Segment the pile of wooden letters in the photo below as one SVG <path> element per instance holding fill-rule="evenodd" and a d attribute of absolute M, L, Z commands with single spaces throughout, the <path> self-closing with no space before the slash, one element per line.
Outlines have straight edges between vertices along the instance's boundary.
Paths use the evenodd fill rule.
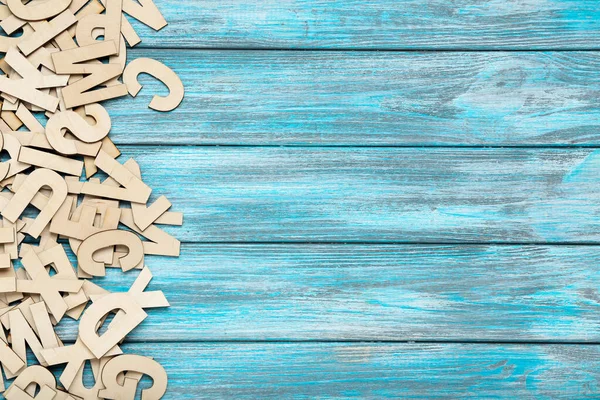
<path fill-rule="evenodd" d="M 7 400 L 116 399 L 134 399 L 142 376 L 151 377 L 152 385 L 142 391 L 142 399 L 161 399 L 167 390 L 167 374 L 157 361 L 143 355 L 123 354 L 120 344 L 147 316 L 145 309 L 170 305 L 161 291 L 145 291 L 153 275 L 144 263 L 145 255 L 179 256 L 180 243 L 158 225 L 182 225 L 183 214 L 169 211 L 171 204 L 163 195 L 148 205 L 151 189 L 143 182 L 139 165 L 131 158 L 123 164 L 115 159 L 121 154 L 108 137 L 112 120 L 100 101 L 128 95 L 136 96 L 142 87 L 137 80 L 139 73 L 148 73 L 164 83 L 169 89 L 168 96 L 154 96 L 148 107 L 161 111 L 172 111 L 183 100 L 184 90 L 181 81 L 171 69 L 155 60 L 142 57 L 126 63 L 126 51 L 141 41 L 125 14 L 156 30 L 163 28 L 167 23 L 151 0 L 0 0 L 0 26 L 8 36 L 0 36 L 0 51 L 6 54 L 0 63 L 3 74 L 0 78 L 0 148 L 6 156 L 0 164 L 0 363 L 6 379 L 14 379 L 9 388 L 0 372 L 0 390 Z M 105 267 L 119 267 L 125 272 L 138 268 L 139 274 L 127 292 L 113 293 L 92 282 L 94 277 L 105 276 Z M 54 330 L 65 317 L 78 321 L 75 343 L 63 343 Z M 83 383 L 84 367 L 88 361 L 96 381 L 92 387 Z M 76 258 L 76 268 L 70 261 L 70 251 Z"/>

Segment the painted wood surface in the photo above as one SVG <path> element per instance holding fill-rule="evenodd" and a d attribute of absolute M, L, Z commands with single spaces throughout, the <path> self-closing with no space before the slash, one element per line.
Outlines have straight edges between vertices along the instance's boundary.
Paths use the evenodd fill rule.
<path fill-rule="evenodd" d="M 109 108 L 113 121 L 112 136 L 116 143 L 145 144 L 324 145 L 397 146 L 477 146 L 598 146 L 600 142 L 600 52 L 423 52 L 329 52 L 219 51 L 131 50 L 128 59 L 144 56 L 158 59 L 177 71 L 186 87 L 186 96 L 180 108 L 170 113 L 157 115 L 146 107 L 154 93 L 166 93 L 166 88 L 150 77 L 142 77 L 142 83 L 146 86 L 135 100 L 127 98 L 111 102 Z"/>
<path fill-rule="evenodd" d="M 254 341 L 359 340 L 424 341 L 475 341 L 599 342 L 600 276 L 592 266 L 600 264 L 600 253 L 595 246 L 515 246 L 343 245 L 234 245 L 190 244 L 183 246 L 181 259 L 148 257 L 146 263 L 155 276 L 148 290 L 163 290 L 173 307 L 148 311 L 150 315 L 127 339 L 131 341 Z M 111 268 L 106 278 L 95 278 L 94 282 L 113 291 L 127 291 L 138 272 L 125 273 Z M 74 340 L 75 323 L 65 320 L 59 326 L 58 334 L 65 340 Z"/>
<path fill-rule="evenodd" d="M 155 196 L 167 195 L 177 211 L 185 212 L 185 226 L 166 229 L 184 241 L 181 259 L 147 257 L 155 278 L 150 288 L 164 290 L 173 307 L 154 311 L 123 347 L 128 351 L 153 356 L 170 372 L 168 399 L 233 398 L 598 398 L 598 330 L 600 218 L 599 129 L 600 11 L 596 0 L 402 0 L 287 0 L 252 2 L 244 0 L 155 0 L 171 25 L 157 33 L 134 22 L 144 42 L 127 57 L 150 56 L 166 63 L 183 78 L 187 96 L 179 110 L 161 115 L 146 108 L 151 96 L 166 90 L 149 76 L 140 78 L 145 87 L 137 98 L 110 102 L 113 136 L 125 155 L 138 159 Z M 111 290 L 126 291 L 136 274 L 114 270 L 98 282 Z M 61 338 L 72 341 L 64 325 L 59 328 Z"/>
<path fill-rule="evenodd" d="M 122 146 L 125 157 L 132 156 L 140 163 L 145 179 L 154 190 L 153 195 L 167 195 L 177 210 L 185 213 L 184 227 L 166 228 L 185 242 L 418 242 L 579 243 L 600 243 L 600 204 L 592 199 L 600 199 L 600 149 L 496 149 L 336 148 L 186 147 Z"/>
<path fill-rule="evenodd" d="M 283 343 L 165 343 L 161 344 L 141 344 L 126 346 L 125 351 L 153 356 L 162 362 L 170 376 L 169 389 L 164 399 L 290 399 L 398 398 L 445 399 L 467 398 L 552 399 L 597 399 L 598 387 L 598 360 L 600 352 L 599 346 L 561 345 L 453 344 Z"/>
<path fill-rule="evenodd" d="M 140 30 L 142 45 L 156 47 L 220 48 L 245 49 L 250 48 L 389 49 L 581 49 L 598 48 L 600 41 L 600 10 L 596 0 L 430 0 L 425 2 L 417 0 L 267 0 L 259 1 L 237 0 L 156 0 L 157 4 L 163 12 L 170 25 L 161 32 L 153 33 L 150 29 Z"/>

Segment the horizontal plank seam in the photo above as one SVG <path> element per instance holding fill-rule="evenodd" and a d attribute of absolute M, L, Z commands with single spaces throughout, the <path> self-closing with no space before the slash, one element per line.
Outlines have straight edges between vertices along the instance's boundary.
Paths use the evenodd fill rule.
<path fill-rule="evenodd" d="M 465 241 L 461 242 L 426 241 L 418 242 L 396 241 L 188 241 L 182 240 L 180 244 L 187 245 L 234 246 L 275 246 L 279 245 L 284 246 L 347 246 L 359 245 L 370 246 L 418 246 L 422 247 L 435 246 L 460 246 L 465 247 L 488 246 L 506 247 L 525 246 L 554 247 L 600 247 L 600 242 L 580 243 L 582 242 L 469 242 Z M 26 238 L 24 243 L 30 244 L 37 244 L 35 240 Z M 68 240 L 60 239 L 57 241 L 62 244 L 68 243 Z"/>
<path fill-rule="evenodd" d="M 284 48 L 286 47 L 223 47 L 201 46 L 147 46 L 140 44 L 133 49 L 156 50 L 187 51 L 193 50 L 196 51 L 246 51 L 250 52 L 257 51 L 263 52 L 267 51 L 280 52 L 375 52 L 379 53 L 384 52 L 396 53 L 398 52 L 417 53 L 444 52 L 448 53 L 467 52 L 473 52 L 482 53 L 487 52 L 491 53 L 498 52 L 599 52 L 600 48 L 532 48 L 528 49 L 520 48 L 489 48 L 485 47 L 479 48 L 446 48 L 442 47 L 438 48 L 433 47 L 427 48 L 398 48 L 384 47 L 375 49 L 371 48 L 351 47 L 322 48 L 312 47 Z"/>
<path fill-rule="evenodd" d="M 264 245 L 286 245 L 315 246 L 336 245 L 340 246 L 353 245 L 396 246 L 503 246 L 507 247 L 514 246 L 531 246 L 558 247 L 562 246 L 567 247 L 600 247 L 600 242 L 505 242 L 483 241 L 478 242 L 474 241 L 421 241 L 417 242 L 407 241 L 350 241 L 346 240 L 342 241 L 192 241 L 180 240 L 181 244 L 188 245 L 211 245 L 216 246 L 239 245 L 257 246 Z M 36 243 L 36 241 L 26 238 L 24 243 Z M 69 242 L 63 239 L 59 239 L 58 242 L 64 244 Z"/>
<path fill-rule="evenodd" d="M 150 142 L 130 143 L 126 143 L 115 141 L 115 143 L 123 146 L 134 147 L 228 147 L 251 148 L 307 148 L 311 149 L 320 148 L 390 148 L 413 149 L 515 149 L 531 149 L 540 150 L 547 149 L 551 150 L 556 149 L 600 149 L 600 145 L 537 145 L 342 145 L 338 144 L 332 145 L 288 144 L 269 144 L 263 145 L 241 144 L 199 144 L 173 143 L 154 143 Z"/>
<path fill-rule="evenodd" d="M 222 245 L 428 245 L 436 245 L 455 246 L 459 245 L 472 246 L 492 245 L 497 246 L 591 246 L 593 247 L 600 246 L 600 242 L 506 242 L 484 241 L 480 242 L 460 241 L 421 241 L 417 242 L 405 241 L 350 241 L 346 240 L 342 241 L 188 241 L 182 240 L 182 244 Z"/>
<path fill-rule="evenodd" d="M 363 343 L 376 344 L 467 344 L 490 345 L 587 345 L 600 345 L 600 341 L 545 341 L 525 340 L 521 341 L 517 340 L 479 340 L 475 339 L 471 340 L 379 340 L 357 339 L 345 340 L 347 339 L 302 339 L 296 340 L 292 339 L 272 340 L 252 340 L 248 339 L 238 340 L 233 339 L 215 340 L 196 340 L 192 339 L 174 340 L 139 340 L 134 339 L 123 342 L 132 344 L 143 343 L 192 343 L 215 344 L 225 344 L 229 343 L 244 344 L 284 344 L 288 343 L 295 344 L 309 344 L 313 343 L 342 344 L 359 344 Z M 64 343 L 73 343 L 73 341 L 64 341 Z"/>

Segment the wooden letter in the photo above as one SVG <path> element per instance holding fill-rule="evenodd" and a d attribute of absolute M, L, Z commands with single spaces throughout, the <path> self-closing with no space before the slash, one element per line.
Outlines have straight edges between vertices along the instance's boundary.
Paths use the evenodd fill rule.
<path fill-rule="evenodd" d="M 32 85 L 28 83 L 25 79 L 10 79 L 5 76 L 0 76 L 0 91 L 32 104 L 54 113 L 58 105 L 59 99 L 43 92 L 37 89 Z"/>
<path fill-rule="evenodd" d="M 97 358 L 101 358 L 112 348 L 119 343 L 122 339 L 145 319 L 147 315 L 139 305 L 128 294 L 122 293 L 112 293 L 101 298 L 92 304 L 86 311 L 82 317 L 79 327 L 79 334 L 82 341 L 94 355 Z M 116 315 L 112 322 L 105 333 L 100 336 L 97 334 L 99 322 L 109 313 L 120 309 L 126 313 Z"/>
<path fill-rule="evenodd" d="M 80 115 L 73 111 L 65 111 L 54 114 L 48 121 L 46 127 L 46 134 L 49 142 L 54 149 L 63 154 L 71 155 L 74 154 L 80 154 L 90 156 L 96 156 L 102 145 L 100 141 L 103 137 L 107 135 L 109 131 L 103 132 L 104 136 L 99 135 L 94 132 L 94 127 L 89 125 Z M 63 137 L 67 130 L 81 140 L 72 140 Z M 90 141 L 89 138 L 97 138 L 99 139 Z"/>
<path fill-rule="evenodd" d="M 96 217 L 99 211 L 97 206 L 83 203 L 71 216 L 71 208 L 77 199 L 69 197 L 63 204 L 52 220 L 50 227 L 50 231 L 54 233 L 69 237 L 72 240 L 84 240 L 95 233 L 112 229 L 117 229 L 121 211 L 118 207 L 106 207 L 103 218 L 100 222 L 101 224 L 94 224 Z"/>
<path fill-rule="evenodd" d="M 139 58 L 130 62 L 126 67 L 123 74 L 123 81 L 127 86 L 128 92 L 134 97 L 138 94 L 142 87 L 137 80 L 137 76 L 141 73 L 146 73 L 151 75 L 161 81 L 168 87 L 170 94 L 166 97 L 155 95 L 148 107 L 158 111 L 170 111 L 176 108 L 182 102 L 184 95 L 184 88 L 180 79 L 170 68 L 156 60 L 148 58 Z"/>
<path fill-rule="evenodd" d="M 44 358 L 41 353 L 41 349 L 56 347 L 56 339 L 48 343 L 40 340 L 33 329 L 27 321 L 20 310 L 16 309 L 10 311 L 8 315 L 10 322 L 10 329 L 12 341 L 12 349 L 22 360 L 26 360 L 26 343 L 28 344 L 40 364 L 45 366 L 47 365 Z"/>
<path fill-rule="evenodd" d="M 121 35 L 122 5 L 122 0 L 106 0 L 106 14 L 91 14 L 86 16 L 78 23 L 76 31 L 76 38 L 80 47 L 91 45 L 97 42 L 92 32 L 96 29 L 102 29 L 104 32 L 104 41 L 114 41 L 118 47 Z"/>
<path fill-rule="evenodd" d="M 148 26 L 158 31 L 168 24 L 152 0 L 139 0 L 139 4 L 137 0 L 123 0 L 123 11 Z"/>
<path fill-rule="evenodd" d="M 31 21 L 48 19 L 62 12 L 68 8 L 72 0 L 59 0 L 31 1 L 25 4 L 20 0 L 7 0 L 6 4 L 7 4 L 12 14 L 21 19 Z"/>
<path fill-rule="evenodd" d="M 20 151 L 18 160 L 21 162 L 41 167 L 71 175 L 81 176 L 83 172 L 83 162 L 78 160 L 57 155 L 28 147 L 22 147 L 21 151 Z"/>
<path fill-rule="evenodd" d="M 133 214 L 131 209 L 122 209 L 120 222 L 126 226 L 149 240 L 143 242 L 145 255 L 146 254 L 172 256 L 179 256 L 180 252 L 180 241 L 176 239 L 153 224 L 144 230 L 139 229 L 135 224 L 133 218 Z"/>
<path fill-rule="evenodd" d="M 168 302 L 162 291 L 152 291 L 146 292 L 145 290 L 153 276 L 150 270 L 145 266 L 137 278 L 134 283 L 130 288 L 128 292 L 131 296 L 135 298 L 138 304 L 143 308 L 170 307 Z"/>
<path fill-rule="evenodd" d="M 0 363 L 10 372 L 15 375 L 25 366 L 25 362 L 10 348 L 4 340 L 0 339 Z"/>
<path fill-rule="evenodd" d="M 30 165 L 18 161 L 18 157 L 22 146 L 18 139 L 12 135 L 8 134 L 2 134 L 4 143 L 3 149 L 7 151 L 10 156 L 11 160 L 2 163 L 1 165 L 8 165 L 9 169 L 8 174 L 5 178 L 11 177 L 25 170 L 30 167 Z"/>
<path fill-rule="evenodd" d="M 8 175 L 10 167 L 10 166 L 8 162 L 4 162 L 0 163 L 0 180 L 4 180 Z M 0 133 L 0 150 L 5 149 L 4 146 L 4 135 Z"/>
<path fill-rule="evenodd" d="M 23 370 L 23 371 L 15 380 L 5 394 L 7 400 L 11 399 L 20 400 L 26 400 L 28 395 L 31 399 L 42 400 L 51 400 L 55 398 L 56 381 L 53 374 L 44 367 L 37 365 L 33 365 Z M 36 397 L 30 396 L 25 391 L 29 388 L 33 388 L 31 393 L 37 388 L 41 389 Z"/>
<path fill-rule="evenodd" d="M 150 207 L 140 203 L 132 203 L 131 206 L 134 221 L 138 228 L 143 231 L 147 228 L 169 209 L 171 205 L 170 201 L 164 196 L 160 196 Z M 127 169 L 133 173 L 137 178 L 141 179 L 141 171 L 138 163 L 134 160 L 130 158 L 124 165 Z"/>
<path fill-rule="evenodd" d="M 27 83 L 33 86 L 37 89 L 53 87 L 61 87 L 66 85 L 69 77 L 66 75 L 44 75 L 35 67 L 15 48 L 10 48 L 5 57 L 5 61 L 23 78 L 26 79 Z"/>
<path fill-rule="evenodd" d="M 78 132 L 79 136 L 78 137 L 82 142 L 90 143 L 109 140 L 107 136 L 111 128 L 111 120 L 109 115 L 105 108 L 99 104 L 95 103 L 79 107 L 73 110 L 87 123 L 85 132 Z"/>
<path fill-rule="evenodd" d="M 112 358 L 108 357 L 105 357 L 99 360 L 97 359 L 89 360 L 94 378 L 94 385 L 91 387 L 84 385 L 84 373 L 85 365 L 82 365 L 78 372 L 69 389 L 69 393 L 80 397 L 86 400 L 102 400 L 99 396 L 99 391 L 104 388 L 101 377 L 101 372 L 105 365 Z"/>
<path fill-rule="evenodd" d="M 122 72 L 120 64 L 107 64 L 85 63 L 83 62 L 116 54 L 118 53 L 118 43 L 111 41 L 103 41 L 92 45 L 88 46 L 71 49 L 52 54 L 52 58 L 54 62 L 57 73 L 76 74 L 84 74 L 88 76 L 77 81 L 62 89 L 62 92 L 66 107 L 70 108 L 92 103 L 96 103 L 100 101 L 126 95 L 127 91 L 126 85 L 122 84 L 107 87 L 101 89 L 89 90 L 104 83 L 109 80 L 118 76 Z"/>
<path fill-rule="evenodd" d="M 64 201 L 67 195 L 67 184 L 60 175 L 55 172 L 48 169 L 37 169 L 28 176 L 22 186 L 13 197 L 1 213 L 3 217 L 14 223 L 22 213 L 38 191 L 43 187 L 47 186 L 52 189 L 52 194 L 45 208 L 41 211 L 32 224 L 29 229 L 30 235 L 37 238 L 58 210 Z"/>
<path fill-rule="evenodd" d="M 22 261 L 24 267 L 31 279 L 29 280 L 17 279 L 17 291 L 29 293 L 39 293 L 47 305 L 49 310 L 57 321 L 61 320 L 68 308 L 60 293 L 77 293 L 81 288 L 83 284 L 83 280 L 71 279 L 64 279 L 64 277 L 50 276 L 37 254 L 33 251 L 29 251 L 23 256 Z"/>
<path fill-rule="evenodd" d="M 134 233 L 122 230 L 108 230 L 110 231 L 99 232 L 92 235 L 83 241 L 79 247 L 77 257 L 79 267 L 86 273 L 93 276 L 105 276 L 105 270 L 104 263 L 95 261 L 92 255 L 97 251 L 108 246 L 121 245 L 128 247 L 128 254 L 120 259 L 120 264 L 123 271 L 128 271 L 143 263 L 144 259 L 144 251 L 141 239 Z"/>
<path fill-rule="evenodd" d="M 90 182 L 85 182 L 81 187 L 81 193 L 107 198 L 134 202 L 139 203 L 146 203 L 152 191 L 147 185 L 112 157 L 101 149 L 95 160 L 95 165 L 124 187 L 122 188 L 113 186 L 106 184 L 102 184 Z"/>
<path fill-rule="evenodd" d="M 14 268 L 11 261 L 9 267 L 0 268 L 0 293 L 12 292 L 16 291 L 16 277 Z"/>
<path fill-rule="evenodd" d="M 54 400 L 56 396 L 56 391 L 48 386 L 42 386 L 38 394 L 34 397 L 24 390 L 17 386 L 13 385 L 6 391 L 5 395 L 7 400 Z"/>
<path fill-rule="evenodd" d="M 142 399 L 147 400 L 160 400 L 164 395 L 167 388 L 167 374 L 164 368 L 157 362 L 149 358 L 137 355 L 126 354 L 111 359 L 105 366 L 102 371 L 102 381 L 106 388 L 100 391 L 100 396 L 107 399 L 119 400 L 126 397 L 120 397 L 126 393 L 135 396 L 135 390 L 137 387 L 137 382 L 133 385 L 126 384 L 129 379 L 126 376 L 124 385 L 119 384 L 117 379 L 120 374 L 127 371 L 134 371 L 151 377 L 153 381 L 152 387 L 142 391 Z"/>
<path fill-rule="evenodd" d="M 43 21 L 36 24 L 36 31 L 30 35 L 24 40 L 19 43 L 18 46 L 25 56 L 28 56 L 42 46 L 57 36 L 77 22 L 76 17 L 68 10 L 66 10 L 49 22 Z M 17 2 L 21 0 L 13 0 Z"/>
<path fill-rule="evenodd" d="M 85 361 L 94 359 L 96 358 L 84 344 L 79 336 L 75 344 L 68 346 L 42 350 L 42 354 L 48 365 L 52 365 L 67 364 L 60 377 L 60 381 L 65 388 L 69 390 L 78 372 L 83 366 Z M 107 357 L 122 354 L 121 350 L 118 346 L 114 346 L 106 355 Z"/>

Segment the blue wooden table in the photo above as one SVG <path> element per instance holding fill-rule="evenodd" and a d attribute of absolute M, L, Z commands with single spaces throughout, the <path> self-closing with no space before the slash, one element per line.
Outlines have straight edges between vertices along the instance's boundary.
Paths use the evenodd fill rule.
<path fill-rule="evenodd" d="M 598 398 L 600 394 L 600 57 L 600 7 L 597 0 L 155 0 L 171 25 L 158 33 L 133 22 L 144 41 L 128 53 L 129 59 L 145 56 L 163 61 L 179 74 L 186 87 L 186 99 L 176 111 L 161 115 L 146 108 L 151 95 L 167 91 L 149 76 L 141 79 L 146 87 L 137 98 L 109 102 L 114 138 L 125 156 L 138 160 L 155 195 L 168 195 L 176 210 L 185 212 L 185 226 L 169 230 L 184 242 L 180 259 L 148 258 L 155 277 L 151 287 L 164 290 L 173 307 L 155 311 L 129 338 L 126 350 L 154 357 L 165 366 L 170 376 L 168 399 L 350 398 Z M 126 289 L 132 278 L 114 271 L 102 285 L 110 289 Z M 73 326 L 61 325 L 60 337 L 73 340 Z"/>

